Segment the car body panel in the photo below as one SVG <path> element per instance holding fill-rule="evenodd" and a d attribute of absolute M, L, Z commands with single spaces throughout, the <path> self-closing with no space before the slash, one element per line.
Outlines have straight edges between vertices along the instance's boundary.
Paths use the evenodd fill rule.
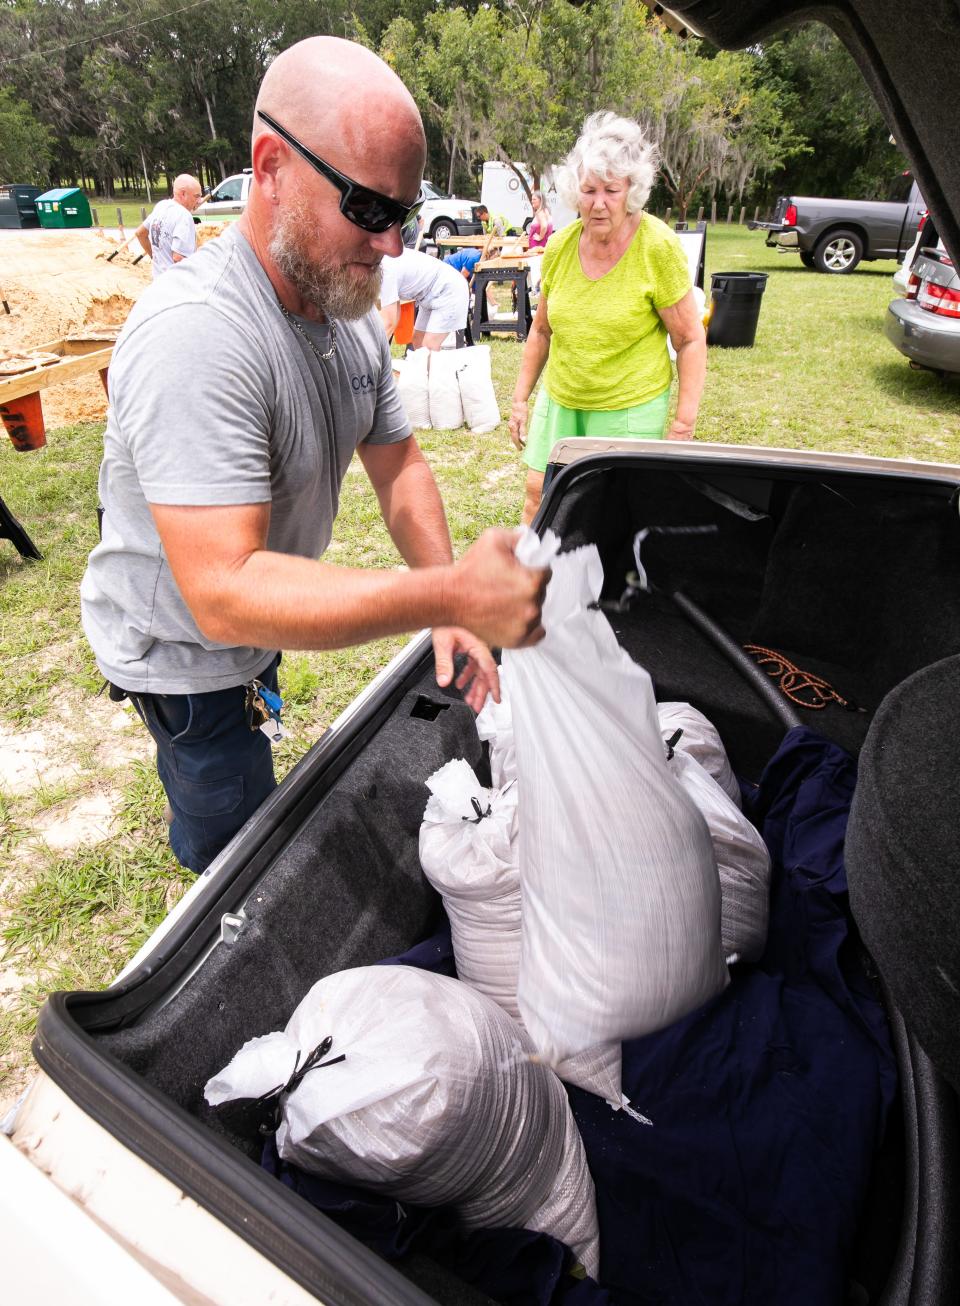
<path fill-rule="evenodd" d="M 9 1301 L 62 1301 L 93 1306 L 167 1306 L 184 1301 L 223 1306 L 259 1306 L 267 1301 L 280 1306 L 304 1306 L 317 1300 L 166 1178 L 124 1146 L 67 1097 L 45 1074 L 35 1078 L 18 1112 L 11 1138 L 0 1137 L 0 1208 L 6 1247 L 18 1246 L 18 1255 L 5 1255 L 4 1282 Z"/>

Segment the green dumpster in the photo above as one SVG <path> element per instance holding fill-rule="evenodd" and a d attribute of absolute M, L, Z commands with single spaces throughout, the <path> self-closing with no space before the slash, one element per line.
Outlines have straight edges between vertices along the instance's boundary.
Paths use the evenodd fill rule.
<path fill-rule="evenodd" d="M 41 228 L 90 228 L 93 224 L 89 203 L 86 197 L 79 188 L 58 188 L 47 191 L 36 198 L 36 208 Z"/>

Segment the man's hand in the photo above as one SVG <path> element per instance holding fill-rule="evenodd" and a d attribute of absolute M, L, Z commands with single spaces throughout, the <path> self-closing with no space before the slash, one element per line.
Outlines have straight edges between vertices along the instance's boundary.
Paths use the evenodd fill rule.
<path fill-rule="evenodd" d="M 456 688 L 462 691 L 466 703 L 478 714 L 490 692 L 496 702 L 500 701 L 499 679 L 497 665 L 487 645 L 465 629 L 456 627 L 434 628 L 432 633 L 437 683 L 442 687 L 449 685 L 453 677 L 455 655 L 464 653 L 467 657 L 466 665 L 456 680 Z"/>
<path fill-rule="evenodd" d="M 515 549 L 519 532 L 488 528 L 454 566 L 455 582 L 454 611 L 461 617 L 459 623 L 490 647 L 526 647 L 538 642 L 545 635 L 541 623 L 542 604 L 550 573 L 548 569 L 530 569 L 516 560 Z"/>

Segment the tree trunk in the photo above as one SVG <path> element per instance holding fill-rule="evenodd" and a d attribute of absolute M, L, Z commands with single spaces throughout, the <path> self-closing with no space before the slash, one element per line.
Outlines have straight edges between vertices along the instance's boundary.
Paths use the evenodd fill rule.
<path fill-rule="evenodd" d="M 207 115 L 211 138 L 211 140 L 217 140 L 217 134 L 214 122 L 211 103 L 205 92 L 201 92 Z M 227 175 L 224 162 L 221 156 L 217 154 L 217 162 L 220 172 L 220 181 L 225 180 Z"/>
<path fill-rule="evenodd" d="M 148 206 L 152 203 L 150 182 L 148 177 L 144 153 L 142 145 L 140 147 L 140 155 L 147 197 Z"/>
<path fill-rule="evenodd" d="M 454 178 L 457 149 L 457 138 L 454 136 L 451 143 L 450 152 L 450 160 L 447 184 L 447 192 L 452 195 L 454 194 Z"/>

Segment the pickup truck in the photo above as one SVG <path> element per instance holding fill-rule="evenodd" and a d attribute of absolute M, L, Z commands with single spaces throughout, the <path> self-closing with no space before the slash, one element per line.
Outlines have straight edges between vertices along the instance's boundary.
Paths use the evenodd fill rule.
<path fill-rule="evenodd" d="M 848 274 L 864 260 L 903 258 L 916 236 L 926 206 L 916 183 L 907 173 L 894 182 L 888 200 L 878 201 L 790 196 L 779 197 L 772 220 L 763 222 L 750 222 L 748 227 L 766 231 L 766 245 L 787 253 L 798 253 L 804 266 L 824 273 Z"/>

